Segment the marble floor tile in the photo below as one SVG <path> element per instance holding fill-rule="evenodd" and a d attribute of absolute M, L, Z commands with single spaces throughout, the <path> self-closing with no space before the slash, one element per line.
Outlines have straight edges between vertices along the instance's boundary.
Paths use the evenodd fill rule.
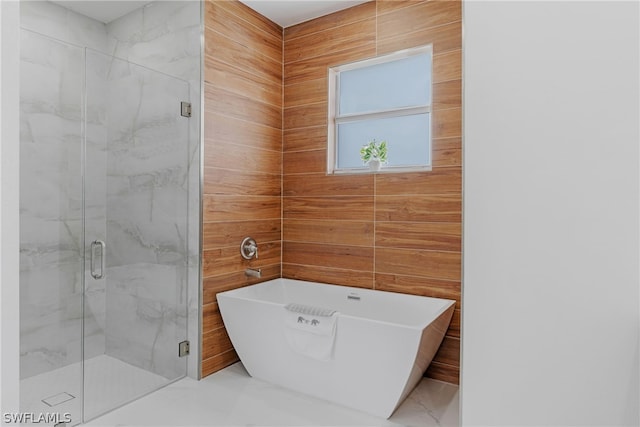
<path fill-rule="evenodd" d="M 80 362 L 21 380 L 20 388 L 21 411 L 39 414 L 55 412 L 62 414 L 71 413 L 72 424 L 76 424 L 81 419 L 82 398 L 84 393 L 84 405 L 85 417 L 94 417 L 106 412 L 115 406 L 139 397 L 170 382 L 165 378 L 136 367 L 110 356 L 102 355 L 86 360 L 84 370 L 85 385 L 83 388 L 83 372 Z M 55 406 L 51 406 L 42 401 L 58 396 L 65 393 L 73 397 Z"/>
<path fill-rule="evenodd" d="M 166 387 L 90 422 L 88 426 L 277 426 L 328 426 L 389 427 L 406 426 L 411 427 L 458 426 L 459 395 L 457 386 L 429 379 L 423 379 L 392 417 L 387 420 L 281 388 L 250 377 L 240 362 L 199 381 L 185 378 Z"/>

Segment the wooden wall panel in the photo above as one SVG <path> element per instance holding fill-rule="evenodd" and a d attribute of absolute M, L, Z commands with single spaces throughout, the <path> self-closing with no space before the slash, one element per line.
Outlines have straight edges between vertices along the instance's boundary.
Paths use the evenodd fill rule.
<path fill-rule="evenodd" d="M 205 193 L 203 197 L 203 219 L 205 222 L 222 221 L 253 221 L 259 219 L 279 218 L 281 211 L 281 200 L 279 195 L 267 196 L 226 195 L 211 195 Z"/>
<path fill-rule="evenodd" d="M 318 281 L 319 276 L 323 278 L 325 282 L 338 285 L 349 286 L 372 289 L 372 281 L 373 275 L 372 271 L 363 271 L 342 269 L 333 267 L 323 266 L 304 265 L 292 264 L 283 262 L 282 271 L 283 277 L 294 279 L 310 281 Z"/>
<path fill-rule="evenodd" d="M 376 194 L 381 196 L 390 195 L 399 195 L 403 194 L 422 195 L 436 194 L 440 195 L 449 194 L 460 194 L 462 186 L 462 173 L 460 167 L 442 167 L 434 166 L 433 170 L 429 172 L 381 174 L 376 175 Z"/>
<path fill-rule="evenodd" d="M 444 109 L 434 110 L 432 114 L 433 114 L 432 136 L 434 139 L 452 137 L 461 137 L 461 124 L 462 126 L 461 108 L 451 108 L 449 109 Z"/>
<path fill-rule="evenodd" d="M 310 80 L 296 84 L 290 84 L 284 88 L 284 102 L 288 107 L 316 103 L 327 102 L 327 97 L 328 91 L 326 79 L 322 78 L 314 80 Z"/>
<path fill-rule="evenodd" d="M 239 361 L 239 357 L 233 348 L 232 350 L 219 354 L 207 359 L 203 359 L 201 368 L 203 373 L 203 376 L 211 374 Z"/>
<path fill-rule="evenodd" d="M 221 1 L 216 1 L 216 6 L 224 9 L 240 18 L 263 32 L 258 34 L 266 33 L 267 37 L 269 35 L 280 40 L 282 40 L 283 29 L 277 24 L 271 21 L 249 7 L 238 1 L 226 0 Z M 207 9 L 205 13 L 209 13 L 209 9 Z M 209 19 L 205 22 L 209 23 Z"/>
<path fill-rule="evenodd" d="M 375 17 L 370 18 L 341 26 L 339 32 L 333 29 L 329 29 L 319 32 L 315 32 L 305 36 L 291 39 L 287 39 L 284 50 L 284 62 L 288 63 L 302 60 L 331 52 L 335 52 L 353 48 L 360 46 L 364 43 L 375 40 L 376 22 Z"/>
<path fill-rule="evenodd" d="M 411 6 L 416 4 L 416 0 L 388 0 L 384 1 L 376 1 L 377 10 L 377 14 L 380 15 L 398 10 L 406 7 Z"/>
<path fill-rule="evenodd" d="M 249 19 L 245 19 L 246 14 L 235 12 L 224 6 L 226 2 L 216 1 L 211 1 L 206 8 L 206 18 L 207 25 L 222 34 L 228 35 L 232 35 L 234 41 L 243 45 L 255 52 L 259 52 L 273 59 L 277 62 L 282 62 L 282 37 L 267 31 L 256 30 L 253 25 L 247 25 Z"/>
<path fill-rule="evenodd" d="M 413 221 L 409 222 L 377 222 L 375 233 L 375 245 L 378 247 L 385 247 L 411 249 L 436 250 L 455 252 L 461 252 L 461 225 L 457 223 L 434 223 L 416 222 Z"/>
<path fill-rule="evenodd" d="M 376 272 L 416 276 L 428 278 L 441 278 L 445 280 L 460 281 L 461 277 L 461 270 L 460 268 L 461 256 L 460 252 L 451 252 L 410 249 L 388 248 L 376 247 Z"/>
<path fill-rule="evenodd" d="M 283 163 L 287 168 L 282 172 L 286 174 L 301 173 L 324 173 L 326 166 L 326 158 L 327 152 L 325 148 L 319 150 L 299 151 L 290 151 L 283 154 Z"/>
<path fill-rule="evenodd" d="M 452 299 L 458 303 L 446 339 L 426 375 L 457 384 L 459 371 L 462 187 L 461 105 L 462 50 L 461 5 L 459 1 L 417 0 L 373 1 L 282 30 L 238 1 L 206 1 L 205 33 L 205 175 L 203 205 L 203 375 L 207 375 L 238 360 L 226 336 L 215 298 L 217 293 L 281 276 L 344 285 Z M 418 173 L 326 176 L 327 116 L 327 77 L 328 67 L 429 43 L 433 44 L 433 171 Z M 249 262 L 240 259 L 238 252 L 239 239 L 252 233 L 260 246 L 260 259 Z M 246 266 L 263 268 L 261 280 L 244 276 Z"/>
<path fill-rule="evenodd" d="M 434 27 L 425 27 L 412 33 L 393 34 L 391 33 L 386 37 L 379 37 L 377 40 L 377 54 L 384 54 L 421 45 L 432 44 L 433 48 L 434 56 L 453 50 L 460 50 L 462 43 L 462 28 L 461 21 Z"/>
<path fill-rule="evenodd" d="M 446 336 L 444 339 L 442 344 L 439 349 L 434 358 L 434 362 L 444 365 L 454 366 L 459 365 L 460 361 L 460 339 L 449 336 Z"/>
<path fill-rule="evenodd" d="M 249 70 L 257 76 L 271 81 L 276 84 L 282 81 L 282 67 L 281 62 L 275 60 L 257 51 L 252 51 L 245 46 L 233 40 L 233 34 L 224 35 L 216 31 L 205 22 L 205 68 L 209 66 L 213 61 L 218 61 L 235 67 L 241 70 Z M 205 82 L 213 83 L 206 79 L 210 74 L 205 70 Z M 206 7 L 213 2 L 211 0 L 207 0 Z"/>
<path fill-rule="evenodd" d="M 224 327 L 223 322 L 220 312 L 219 307 L 217 303 L 210 303 L 212 304 L 203 305 L 203 313 L 202 311 L 203 319 L 203 329 L 207 329 L 205 330 L 209 331 Z"/>
<path fill-rule="evenodd" d="M 439 110 L 460 107 L 462 100 L 461 80 L 451 80 L 433 84 L 433 101 L 432 108 L 435 110 Z"/>
<path fill-rule="evenodd" d="M 203 359 L 205 360 L 218 354 L 224 353 L 233 349 L 233 347 L 224 327 L 208 331 L 203 333 Z"/>
<path fill-rule="evenodd" d="M 327 126 L 318 126 L 310 128 L 285 129 L 283 133 L 283 150 L 285 154 L 298 151 L 320 149 L 326 149 L 327 130 Z"/>
<path fill-rule="evenodd" d="M 203 280 L 203 304 L 206 305 L 216 302 L 216 296 L 218 293 L 238 288 L 268 280 L 280 277 L 281 271 L 280 264 L 271 264 L 273 265 L 261 266 L 262 272 L 262 278 L 256 278 L 253 277 L 247 278 L 243 271 L 234 271 L 230 273 L 208 277 Z"/>
<path fill-rule="evenodd" d="M 247 267 L 258 268 L 271 265 L 275 265 L 280 263 L 281 244 L 279 242 L 258 242 L 259 252 L 259 258 L 248 261 L 239 256 L 239 244 L 227 247 L 204 250 L 202 254 L 202 263 L 203 277 L 212 277 L 212 276 L 232 273 L 238 271 L 244 272 Z"/>
<path fill-rule="evenodd" d="M 436 164 L 440 165 L 444 167 L 451 166 L 462 166 L 462 142 L 461 138 L 457 137 L 455 138 L 448 138 L 434 139 L 432 149 L 432 161 Z"/>
<path fill-rule="evenodd" d="M 379 13 L 377 21 L 377 34 L 380 39 L 392 37 L 397 37 L 402 34 L 408 34 L 428 28 L 440 26 L 461 20 L 461 8 L 462 2 L 449 0 L 441 1 L 416 1 L 413 6 L 394 10 L 389 13 Z"/>
<path fill-rule="evenodd" d="M 264 150 L 257 155 L 251 151 L 255 149 L 274 151 L 274 155 L 269 158 L 279 159 L 282 142 L 282 130 L 238 119 L 232 117 L 205 111 L 204 136 L 206 144 L 224 144 L 225 148 L 232 149 L 237 149 L 236 145 L 244 146 L 247 153 L 239 162 L 225 164 L 237 167 L 265 168 L 269 171 L 275 171 L 276 167 L 265 161 L 264 156 L 268 154 Z M 228 150 L 205 150 L 205 164 L 209 166 L 221 166 L 215 163 Z"/>
<path fill-rule="evenodd" d="M 283 175 L 283 195 L 304 197 L 311 196 L 327 196 L 368 195 L 373 196 L 374 188 L 374 177 L 371 175 L 352 175 L 348 177 L 335 175 L 327 175 L 323 172 L 318 174 L 287 174 Z M 289 151 L 284 156 L 290 156 Z"/>
<path fill-rule="evenodd" d="M 459 338 L 461 337 L 460 333 L 461 317 L 461 310 L 457 308 L 454 312 L 449 329 L 448 334 L 450 336 Z"/>
<path fill-rule="evenodd" d="M 234 93 L 225 86 L 225 89 L 206 83 L 204 92 L 205 100 L 205 110 L 246 121 L 278 129 L 282 129 L 282 110 L 277 106 L 259 102 L 254 99 Z"/>
<path fill-rule="evenodd" d="M 368 2 L 361 5 L 350 8 L 340 12 L 327 15 L 289 27 L 284 29 L 284 39 L 290 41 L 300 37 L 329 30 L 362 20 L 376 17 L 376 2 Z"/>
<path fill-rule="evenodd" d="M 311 104 L 301 105 L 294 107 L 286 108 L 284 112 L 284 121 L 285 127 L 289 129 L 319 126 L 326 126 L 327 122 L 327 104 L 324 102 Z"/>
<path fill-rule="evenodd" d="M 327 77 L 328 67 L 367 58 L 374 57 L 376 54 L 375 41 L 366 39 L 358 46 L 354 47 L 335 53 L 330 53 L 294 62 L 286 63 L 284 67 L 285 80 L 284 81 L 285 85 L 300 83 L 310 80 L 325 78 Z"/>
<path fill-rule="evenodd" d="M 311 242 L 331 244 L 338 244 L 364 246 L 372 246 L 374 241 L 374 233 L 372 221 L 351 221 L 319 220 L 285 219 L 283 222 L 283 240 L 293 242 Z"/>
<path fill-rule="evenodd" d="M 219 61 L 210 60 L 207 62 L 205 70 L 206 72 L 205 79 L 209 82 L 219 82 L 220 86 L 233 88 L 237 93 L 243 96 L 276 106 L 281 103 L 281 84 L 275 80 L 266 78 L 255 73 L 249 70 L 241 70 Z"/>
<path fill-rule="evenodd" d="M 207 194 L 226 195 L 269 196 L 280 195 L 281 179 L 279 175 L 261 172 L 227 169 L 219 167 L 204 167 L 204 192 Z M 255 187 L 254 182 L 261 182 L 261 186 Z"/>
<path fill-rule="evenodd" d="M 283 242 L 283 263 L 303 265 L 328 266 L 335 268 L 363 271 L 371 271 L 373 267 L 373 247 L 368 247 L 311 243 Z"/>
<path fill-rule="evenodd" d="M 369 2 L 343 11 L 322 17 L 285 29 L 284 45 L 283 199 L 283 276 L 300 279 L 321 281 L 369 288 L 373 287 L 374 180 L 372 176 L 339 177 L 326 175 L 327 96 L 327 67 L 359 58 L 375 57 L 376 23 L 376 2 Z"/>
<path fill-rule="evenodd" d="M 462 50 L 454 50 L 439 54 L 434 54 L 433 75 L 433 82 L 436 83 L 453 80 L 460 80 L 462 77 Z"/>
<path fill-rule="evenodd" d="M 233 140 L 240 144 L 229 143 L 225 143 L 225 149 L 221 151 L 217 151 L 211 150 L 205 154 L 205 164 L 209 167 L 224 168 L 228 169 L 249 171 L 253 173 L 264 173 L 280 177 L 273 171 L 280 171 L 282 167 L 282 153 L 269 147 L 276 146 L 274 137 L 269 136 L 265 136 L 263 141 L 253 141 L 259 144 L 251 145 L 246 145 L 241 143 L 245 142 L 252 143 L 252 136 L 246 139 L 240 137 Z M 245 122 L 239 121 L 239 126 L 245 126 Z M 218 119 L 213 118 L 215 124 Z M 278 138 L 281 139 L 281 131 Z M 217 140 L 219 142 L 224 138 L 221 138 Z M 281 144 L 277 144 L 278 149 Z"/>
<path fill-rule="evenodd" d="M 447 222 L 460 223 L 462 218 L 462 199 L 461 194 L 445 195 L 408 195 L 402 195 L 378 196 L 375 198 L 376 202 L 375 215 L 377 221 L 402 221 L 406 222 L 410 221 L 421 222 Z"/>
<path fill-rule="evenodd" d="M 257 241 L 275 242 L 281 239 L 281 222 L 280 218 L 263 220 L 261 219 L 250 221 L 234 221 L 226 222 L 222 221 L 214 222 L 207 222 L 203 224 L 203 249 L 210 249 L 218 247 L 230 247 L 241 241 L 246 236 L 251 234 Z"/>
<path fill-rule="evenodd" d="M 283 219 L 292 219 L 327 220 L 336 221 L 367 221 L 373 223 L 374 217 L 373 196 L 335 196 L 333 197 L 285 197 L 283 201 Z"/>
<path fill-rule="evenodd" d="M 412 275 L 405 275 L 382 273 L 376 273 L 375 278 L 375 288 L 378 289 L 393 292 L 398 292 L 421 296 L 425 296 L 449 299 L 457 301 L 457 305 L 459 309 L 461 295 L 460 282 L 456 281 L 423 277 Z"/>
<path fill-rule="evenodd" d="M 282 29 L 238 1 L 208 1 L 205 5 L 205 90 L 203 214 L 203 251 L 202 255 L 203 303 L 202 375 L 206 376 L 238 360 L 224 327 L 216 300 L 217 293 L 281 276 L 282 136 L 283 87 L 282 82 Z M 258 244 L 260 258 L 249 261 L 243 259 L 239 252 L 239 244 L 245 236 L 253 236 Z M 244 272 L 247 267 L 262 268 L 262 278 L 247 277 Z"/>
<path fill-rule="evenodd" d="M 283 205 L 283 254 L 282 275 L 286 277 L 420 295 L 453 299 L 457 305 L 447 336 L 427 375 L 442 380 L 457 383 L 459 371 L 462 187 L 461 106 L 462 99 L 461 80 L 462 34 L 460 1 L 382 1 L 378 0 L 284 29 Z M 433 45 L 433 61 L 432 150 L 433 170 L 429 172 L 368 175 L 326 175 L 327 117 L 327 83 L 328 67 L 429 43 Z"/>

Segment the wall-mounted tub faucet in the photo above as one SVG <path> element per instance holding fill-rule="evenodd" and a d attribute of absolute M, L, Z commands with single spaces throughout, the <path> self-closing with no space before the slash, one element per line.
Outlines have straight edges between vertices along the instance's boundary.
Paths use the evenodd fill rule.
<path fill-rule="evenodd" d="M 245 271 L 245 275 L 249 277 L 261 278 L 261 270 L 260 268 L 256 269 L 252 268 L 247 268 Z"/>
<path fill-rule="evenodd" d="M 254 258 L 258 259 L 258 249 L 256 241 L 250 237 L 245 237 L 242 241 L 240 246 L 240 250 L 241 256 L 245 259 L 249 260 Z"/>

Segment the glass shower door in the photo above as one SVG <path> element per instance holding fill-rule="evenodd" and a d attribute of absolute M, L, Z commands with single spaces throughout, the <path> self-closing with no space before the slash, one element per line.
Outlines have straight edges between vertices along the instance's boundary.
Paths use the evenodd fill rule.
<path fill-rule="evenodd" d="M 187 82 L 135 64 L 86 49 L 84 209 L 85 229 L 84 366 L 84 421 L 88 420 L 184 376 L 186 372 L 186 358 L 179 356 L 179 343 L 186 340 L 187 228 L 188 140 L 189 118 L 181 115 L 181 103 L 189 100 L 189 87 Z"/>
<path fill-rule="evenodd" d="M 83 49 L 22 28 L 21 32 L 20 91 L 20 326 L 20 410 L 26 414 L 60 414 L 60 421 L 81 422 L 82 382 L 82 317 L 83 283 L 81 271 L 83 263 L 82 226 L 82 133 Z"/>

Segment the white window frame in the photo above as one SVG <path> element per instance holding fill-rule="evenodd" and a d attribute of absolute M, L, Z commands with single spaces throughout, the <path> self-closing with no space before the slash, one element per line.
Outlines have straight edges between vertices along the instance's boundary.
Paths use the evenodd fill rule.
<path fill-rule="evenodd" d="M 338 168 L 336 164 L 337 158 L 337 128 L 338 124 L 364 120 L 405 116 L 432 112 L 432 89 L 430 92 L 430 97 L 426 106 L 410 107 L 343 115 L 338 115 L 340 80 L 340 73 L 360 68 L 394 61 L 420 54 L 429 53 L 431 58 L 431 75 L 433 79 L 433 56 L 432 44 L 403 50 L 389 54 L 328 68 L 328 129 L 327 174 L 339 174 L 372 173 L 366 166 L 355 168 Z M 431 121 L 430 119 L 429 134 L 429 141 L 430 161 L 429 165 L 397 166 L 387 166 L 376 172 L 380 173 L 393 172 L 431 171 L 432 167 L 432 144 Z"/>

